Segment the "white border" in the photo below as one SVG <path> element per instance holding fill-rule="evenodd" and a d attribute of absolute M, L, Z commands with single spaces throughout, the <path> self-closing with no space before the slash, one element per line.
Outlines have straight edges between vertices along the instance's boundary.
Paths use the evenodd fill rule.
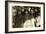
<path fill-rule="evenodd" d="M 30 4 L 22 3 L 18 3 L 8 2 L 8 30 L 9 32 L 14 31 L 20 31 L 31 30 L 43 30 L 43 4 L 39 5 L 41 4 Z M 32 28 L 12 28 L 12 6 L 32 6 L 41 7 L 41 27 L 38 27 L 34 28 L 36 27 Z"/>

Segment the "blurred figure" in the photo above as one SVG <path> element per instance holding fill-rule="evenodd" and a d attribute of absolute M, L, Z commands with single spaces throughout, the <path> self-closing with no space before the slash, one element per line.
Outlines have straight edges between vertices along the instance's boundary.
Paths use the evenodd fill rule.
<path fill-rule="evenodd" d="M 38 17 L 30 19 L 31 20 L 26 20 L 23 27 L 26 28 L 36 27 L 40 27 L 40 16 L 38 16 Z"/>

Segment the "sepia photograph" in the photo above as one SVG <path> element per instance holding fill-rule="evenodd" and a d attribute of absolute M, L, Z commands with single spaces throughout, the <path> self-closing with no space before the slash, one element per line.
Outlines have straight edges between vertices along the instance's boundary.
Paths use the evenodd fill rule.
<path fill-rule="evenodd" d="M 22 28 L 35 27 L 40 27 L 40 16 L 41 18 L 40 13 L 40 9 L 41 7 L 28 6 L 13 6 L 12 9 L 12 21 L 13 19 L 12 24 L 13 24 L 12 27 L 15 28 Z"/>
<path fill-rule="evenodd" d="M 44 11 L 45 7 L 44 9 L 44 3 L 39 3 L 41 2 L 37 3 L 39 2 L 20 2 L 22 1 L 18 2 L 20 1 L 14 1 L 16 2 L 12 1 L 14 2 L 8 1 L 10 2 L 6 2 L 5 7 L 6 7 L 5 10 L 6 10 L 5 13 L 6 14 L 5 17 L 6 17 L 5 22 L 6 20 L 5 25 L 5 29 L 6 27 L 5 31 L 8 32 L 20 32 L 24 31 L 22 32 L 33 31 L 44 31 L 45 26 L 43 25 L 45 25 L 44 20 Z"/>

